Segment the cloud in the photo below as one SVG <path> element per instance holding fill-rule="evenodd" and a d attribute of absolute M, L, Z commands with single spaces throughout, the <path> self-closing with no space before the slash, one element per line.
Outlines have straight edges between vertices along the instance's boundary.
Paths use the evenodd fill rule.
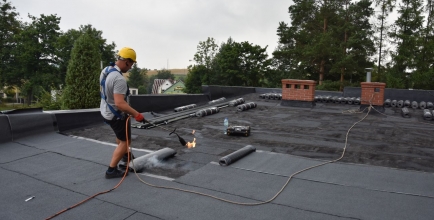
<path fill-rule="evenodd" d="M 41 1 L 23 0 L 15 0 L 11 3 L 21 15 L 22 19 L 28 21 L 27 14 L 38 16 L 42 14 L 56 14 L 61 18 L 60 27 L 63 32 L 72 29 L 77 29 L 81 25 L 90 24 L 97 29 L 103 31 L 103 37 L 110 42 L 115 42 L 118 49 L 125 46 L 133 47 L 138 55 L 138 63 L 141 68 L 159 69 L 164 68 L 186 68 L 195 54 L 199 41 L 204 41 L 209 37 L 214 37 L 219 44 L 231 37 L 238 42 L 246 41 L 264 47 L 268 45 L 267 51 L 270 57 L 272 52 L 277 45 L 277 39 L 276 31 L 280 21 L 289 22 L 288 8 L 293 1 L 275 0 L 238 0 L 234 1 L 228 0 L 135 0 L 125 1 L 103 0 L 78 0 L 70 1 L 48 0 Z"/>

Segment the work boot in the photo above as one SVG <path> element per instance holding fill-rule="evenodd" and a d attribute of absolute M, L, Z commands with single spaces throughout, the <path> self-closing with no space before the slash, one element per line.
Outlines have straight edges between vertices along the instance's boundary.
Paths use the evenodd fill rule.
<path fill-rule="evenodd" d="M 122 162 L 126 162 L 124 163 L 128 162 L 128 155 L 129 154 L 125 153 L 122 158 Z M 130 157 L 130 161 L 131 161 L 136 158 L 134 156 L 131 152 Z"/>
<path fill-rule="evenodd" d="M 116 178 L 122 178 L 124 176 L 125 172 L 120 170 L 116 167 L 112 172 L 110 172 L 107 170 L 105 174 L 105 178 L 107 179 Z M 127 174 L 128 176 L 128 173 Z"/>
<path fill-rule="evenodd" d="M 127 162 L 120 161 L 118 165 L 118 166 L 121 171 L 125 171 L 127 167 Z M 134 172 L 134 170 L 130 165 L 128 168 L 129 172 Z"/>

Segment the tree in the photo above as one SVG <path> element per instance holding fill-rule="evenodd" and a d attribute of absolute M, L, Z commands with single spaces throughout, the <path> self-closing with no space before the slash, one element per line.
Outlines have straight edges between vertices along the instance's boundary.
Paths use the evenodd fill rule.
<path fill-rule="evenodd" d="M 98 43 L 93 36 L 85 33 L 77 39 L 71 52 L 71 56 L 66 77 L 66 86 L 63 93 L 63 109 L 82 109 L 98 107 L 101 99 L 100 94 L 99 78 L 101 69 L 99 63 L 94 61 L 101 59 L 100 51 L 98 47 Z"/>
<path fill-rule="evenodd" d="M 59 61 L 59 75 L 58 79 L 59 81 L 59 85 L 64 84 L 66 74 L 69 61 L 71 57 L 71 51 L 73 47 L 74 43 L 82 34 L 86 33 L 92 37 L 97 41 L 98 48 L 100 52 L 102 59 L 94 62 L 102 62 L 103 67 L 109 65 L 109 63 L 115 59 L 115 53 L 114 49 L 117 45 L 113 42 L 109 44 L 106 39 L 102 37 L 103 32 L 93 27 L 89 24 L 90 25 L 81 25 L 78 30 L 71 29 L 64 33 L 60 36 L 57 44 Z"/>
<path fill-rule="evenodd" d="M 192 66 L 189 66 L 189 70 L 187 76 L 185 80 L 185 87 L 183 91 L 183 92 L 191 94 L 202 93 L 202 87 L 201 89 L 202 83 L 202 78 L 203 72 L 204 72 L 208 71 L 205 65 L 196 65 Z"/>
<path fill-rule="evenodd" d="M 144 85 L 144 79 L 142 73 L 141 75 L 141 70 L 142 69 L 138 68 L 137 64 L 134 64 L 132 68 L 129 72 L 128 85 L 131 87 L 136 88 L 140 88 L 138 87 Z"/>
<path fill-rule="evenodd" d="M 411 88 L 411 83 L 410 78 L 413 72 L 418 69 L 416 61 L 418 56 L 416 55 L 420 53 L 421 43 L 421 35 L 423 32 L 422 23 L 423 25 L 423 17 L 421 16 L 422 8 L 421 1 L 417 0 L 402 0 L 398 10 L 399 16 L 395 23 L 394 30 L 390 34 L 396 46 L 396 51 L 392 53 L 392 59 L 393 67 L 390 73 L 394 78 L 398 78 L 401 83 L 399 84 L 390 84 L 395 88 Z"/>
<path fill-rule="evenodd" d="M 206 41 L 200 41 L 197 47 L 197 51 L 195 55 L 194 56 L 194 60 L 198 66 L 199 65 L 203 66 L 207 69 L 201 71 L 203 84 L 204 83 L 210 85 L 211 83 L 211 78 L 213 78 L 213 76 L 212 65 L 215 57 L 218 51 L 218 46 L 216 43 L 214 38 L 212 38 L 208 37 Z"/>
<path fill-rule="evenodd" d="M 375 4 L 376 6 L 380 6 L 381 10 L 379 16 L 378 14 L 377 18 L 380 22 L 380 24 L 378 28 L 380 32 L 379 35 L 379 39 L 377 43 L 376 42 L 378 49 L 378 75 L 379 81 L 383 81 L 384 80 L 381 74 L 382 70 L 382 66 L 381 63 L 384 59 L 384 57 L 382 53 L 383 51 L 384 45 L 384 41 L 387 40 L 387 35 L 385 35 L 389 29 L 389 27 L 386 20 L 391 12 L 393 12 L 396 2 L 396 0 L 375 0 Z"/>
<path fill-rule="evenodd" d="M 417 68 L 412 75 L 413 82 L 414 84 L 414 88 L 420 89 L 433 90 L 434 88 L 434 84 L 431 82 L 434 82 L 434 32 L 433 28 L 434 16 L 434 0 L 427 0 L 426 3 L 425 9 L 427 16 L 426 24 L 422 32 L 419 45 L 421 45 L 420 53 L 416 54 L 416 59 L 415 64 Z"/>
<path fill-rule="evenodd" d="M 60 18 L 55 15 L 50 15 L 46 16 L 42 14 L 39 18 L 29 15 L 29 18 L 32 20 L 30 24 L 25 24 L 22 31 L 16 36 L 16 40 L 17 44 L 16 49 L 11 52 L 11 56 L 13 56 L 16 61 L 14 68 L 5 80 L 7 84 L 19 86 L 22 93 L 26 94 L 27 98 L 27 103 L 30 104 L 37 89 L 40 85 L 44 89 L 49 91 L 56 83 L 57 64 L 58 57 L 57 56 L 56 42 L 60 34 L 59 27 Z"/>
<path fill-rule="evenodd" d="M 20 29 L 20 23 L 17 18 L 19 14 L 15 11 L 15 7 L 12 6 L 11 3 L 6 0 L 2 0 L 0 3 L 0 46 L 1 44 L 0 51 L 0 64 L 1 62 L 0 71 L 0 89 L 5 85 L 5 81 L 6 75 L 12 72 L 13 64 L 13 56 L 11 56 L 12 51 L 16 48 L 16 43 L 14 37 L 19 33 Z"/>
<path fill-rule="evenodd" d="M 214 74 L 210 79 L 211 83 L 215 82 L 221 85 L 238 86 L 261 86 L 265 84 L 265 75 L 272 61 L 267 59 L 268 55 L 266 52 L 267 47 L 263 48 L 257 45 L 254 45 L 246 41 L 240 43 L 236 42 L 229 38 L 226 43 L 222 44 L 219 51 L 216 55 L 214 62 L 213 69 Z M 203 77 L 201 82 L 204 82 Z"/>

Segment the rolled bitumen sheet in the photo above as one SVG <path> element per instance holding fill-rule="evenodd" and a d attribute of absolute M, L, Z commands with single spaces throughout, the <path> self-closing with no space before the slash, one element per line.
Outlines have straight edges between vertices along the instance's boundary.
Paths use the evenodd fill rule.
<path fill-rule="evenodd" d="M 323 96 L 315 96 L 314 99 L 315 102 L 317 102 L 321 101 L 322 97 Z"/>
<path fill-rule="evenodd" d="M 358 97 L 354 100 L 354 104 L 357 105 L 361 104 L 361 100 L 360 97 Z"/>
<path fill-rule="evenodd" d="M 338 101 L 339 97 L 337 96 L 333 96 L 332 98 L 332 102 L 335 103 L 339 103 L 339 99 Z"/>
<path fill-rule="evenodd" d="M 425 120 L 432 120 L 433 116 L 429 109 L 424 109 L 424 111 L 423 116 Z"/>
<path fill-rule="evenodd" d="M 143 156 L 135 158 L 134 160 L 130 162 L 129 166 L 133 169 L 133 164 L 136 171 L 137 172 L 141 172 L 146 167 L 152 166 L 155 163 L 160 162 L 164 160 L 174 156 L 176 153 L 176 151 L 170 148 L 164 148 L 159 150 L 152 153 L 147 154 Z"/>
<path fill-rule="evenodd" d="M 230 154 L 219 159 L 219 164 L 222 166 L 227 166 L 246 156 L 251 153 L 257 150 L 256 149 L 256 148 L 251 145 L 248 145 Z"/>
<path fill-rule="evenodd" d="M 191 109 L 196 107 L 196 104 L 192 104 L 188 105 L 175 108 L 174 109 L 175 112 L 183 111 L 186 110 Z"/>
<path fill-rule="evenodd" d="M 250 103 L 247 103 L 240 105 L 237 106 L 237 111 L 242 111 L 257 107 L 257 104 L 253 102 L 248 102 Z"/>
<path fill-rule="evenodd" d="M 202 109 L 198 111 L 195 113 L 196 117 L 203 117 L 207 115 L 215 114 L 219 112 L 219 108 L 215 107 L 210 108 Z"/>
<path fill-rule="evenodd" d="M 401 110 L 401 113 L 402 117 L 407 118 L 411 117 L 410 113 L 407 107 L 403 107 Z"/>
<path fill-rule="evenodd" d="M 415 101 L 414 100 L 411 104 L 411 106 L 413 109 L 417 109 L 418 107 L 418 103 Z"/>
<path fill-rule="evenodd" d="M 404 107 L 411 107 L 411 105 L 410 100 L 405 100 L 404 103 Z"/>
<path fill-rule="evenodd" d="M 340 104 L 346 104 L 347 103 L 349 98 L 347 97 L 342 97 L 341 101 L 340 99 Z"/>
<path fill-rule="evenodd" d="M 391 105 L 391 107 L 397 107 L 397 100 L 392 100 Z"/>
<path fill-rule="evenodd" d="M 231 101 L 229 101 L 229 106 L 236 106 L 240 104 L 243 104 L 245 102 L 243 98 L 239 98 Z"/>
<path fill-rule="evenodd" d="M 404 101 L 403 100 L 399 100 L 397 103 L 397 107 L 400 108 L 404 107 Z"/>
<path fill-rule="evenodd" d="M 390 99 L 386 99 L 384 103 L 384 106 L 387 107 L 391 107 L 391 100 Z"/>
<path fill-rule="evenodd" d="M 351 97 L 350 99 L 349 97 L 348 104 L 354 104 L 356 98 L 355 97 Z"/>
<path fill-rule="evenodd" d="M 434 104 L 431 102 L 427 102 L 426 107 L 427 108 L 431 110 L 433 110 L 434 108 Z"/>
<path fill-rule="evenodd" d="M 25 137 L 38 134 L 50 132 L 58 132 L 57 121 L 54 114 L 44 113 L 42 112 L 40 113 L 15 114 L 8 115 L 9 120 L 12 134 L 14 140 Z"/>
<path fill-rule="evenodd" d="M 425 101 L 421 101 L 419 105 L 419 106 L 421 109 L 425 109 L 426 107 L 426 102 Z"/>
<path fill-rule="evenodd" d="M 208 104 L 214 104 L 218 102 L 224 101 L 226 98 L 225 97 L 221 97 L 221 98 L 214 100 L 208 102 Z"/>

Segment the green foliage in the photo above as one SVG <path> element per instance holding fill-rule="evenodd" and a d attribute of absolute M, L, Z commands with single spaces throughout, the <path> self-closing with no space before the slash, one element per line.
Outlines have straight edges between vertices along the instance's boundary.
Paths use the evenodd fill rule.
<path fill-rule="evenodd" d="M 349 81 L 345 81 L 342 83 L 338 81 L 324 80 L 326 81 L 323 81 L 322 85 L 318 85 L 316 86 L 316 90 L 333 91 L 340 91 L 341 87 L 345 87 L 349 86 L 354 87 L 360 87 L 360 84 L 358 83 L 350 83 Z"/>
<path fill-rule="evenodd" d="M 37 105 L 38 107 L 42 107 L 45 110 L 60 110 L 62 106 L 62 96 L 58 89 L 55 94 L 54 97 L 52 96 L 51 92 L 46 92 L 48 91 L 44 90 L 40 93 L 39 97 L 39 101 Z"/>
<path fill-rule="evenodd" d="M 66 86 L 63 95 L 63 109 L 82 109 L 98 107 L 100 102 L 99 85 L 100 67 L 99 63 L 94 61 L 101 59 L 100 51 L 98 48 L 98 42 L 90 35 L 86 33 L 79 37 L 75 43 L 71 53 L 71 59 L 69 62 L 66 78 Z"/>
<path fill-rule="evenodd" d="M 183 90 L 184 93 L 194 94 L 198 93 L 202 93 L 202 87 L 201 89 L 202 83 L 202 78 L 203 76 L 207 71 L 208 70 L 205 65 L 197 65 L 193 66 L 189 66 L 189 72 L 184 82 L 185 86 Z"/>
<path fill-rule="evenodd" d="M 15 11 L 15 7 L 12 6 L 11 3 L 5 0 L 1 0 L 0 3 L 0 31 L 1 35 L 0 40 L 0 63 L 2 64 L 0 70 L 0 89 L 6 84 L 5 78 L 7 78 L 5 75 L 10 73 L 13 69 L 13 56 L 11 56 L 11 52 L 15 49 L 16 42 L 14 36 L 18 34 L 21 28 L 18 19 L 17 19 L 19 14 Z"/>
<path fill-rule="evenodd" d="M 142 85 L 138 87 L 138 94 L 147 94 L 147 89 L 145 88 L 148 88 L 144 85 Z"/>
<path fill-rule="evenodd" d="M 132 69 L 129 72 L 128 83 L 129 87 L 136 88 L 140 88 L 138 87 L 144 85 L 144 78 L 141 72 L 140 68 L 138 68 L 137 64 L 134 64 Z"/>
<path fill-rule="evenodd" d="M 57 72 L 57 54 L 56 43 L 60 34 L 59 27 L 60 18 L 53 15 L 36 17 L 29 15 L 29 18 L 33 21 L 29 24 L 24 25 L 22 31 L 15 36 L 17 43 L 15 50 L 11 51 L 11 56 L 15 58 L 14 69 L 10 71 L 5 79 L 8 85 L 14 85 L 19 87 L 22 93 L 26 95 L 28 104 L 30 104 L 37 89 L 36 88 L 40 86 L 45 89 L 49 89 L 56 84 Z"/>
<path fill-rule="evenodd" d="M 71 29 L 61 35 L 57 43 L 59 62 L 58 60 L 59 69 L 58 80 L 60 85 L 65 83 L 65 78 L 69 61 L 71 58 L 71 53 L 73 46 L 75 42 L 81 35 L 86 34 L 90 35 L 93 39 L 97 41 L 98 48 L 101 55 L 101 60 L 95 60 L 96 63 L 102 62 L 104 66 L 108 66 L 109 62 L 113 61 L 115 57 L 115 53 L 114 49 L 116 46 L 114 42 L 109 44 L 106 39 L 102 37 L 102 31 L 96 29 L 90 25 L 81 25 L 78 30 Z"/>

